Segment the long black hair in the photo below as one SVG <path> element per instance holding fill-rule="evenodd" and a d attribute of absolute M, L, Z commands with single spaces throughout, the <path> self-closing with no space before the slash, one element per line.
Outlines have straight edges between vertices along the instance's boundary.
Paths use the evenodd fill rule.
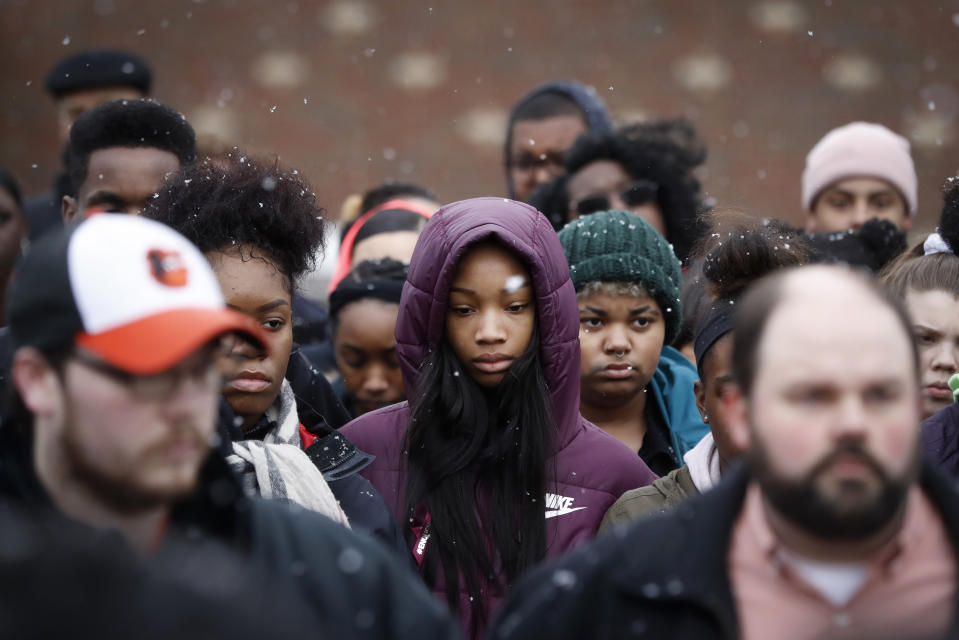
<path fill-rule="evenodd" d="M 520 574 L 544 558 L 547 545 L 544 502 L 549 473 L 547 462 L 554 450 L 555 428 L 541 362 L 538 323 L 524 353 L 512 366 L 503 380 L 495 389 L 483 389 L 464 368 L 445 338 L 432 352 L 421 373 L 407 435 L 408 467 L 405 506 L 410 517 L 425 507 L 430 515 L 430 535 L 423 562 L 425 582 L 434 587 L 441 570 L 450 607 L 457 612 L 461 581 L 469 596 L 475 626 L 487 620 L 483 597 L 485 589 L 499 594 Z M 403 526 L 408 537 L 412 537 L 412 517 Z"/>

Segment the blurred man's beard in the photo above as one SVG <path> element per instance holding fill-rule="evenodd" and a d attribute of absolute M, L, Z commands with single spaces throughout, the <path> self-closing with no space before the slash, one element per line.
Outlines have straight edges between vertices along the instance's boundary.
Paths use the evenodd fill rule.
<path fill-rule="evenodd" d="M 87 452 L 77 436 L 77 429 L 69 419 L 64 424 L 63 437 L 63 453 L 70 472 L 70 479 L 80 483 L 101 503 L 117 513 L 128 515 L 137 515 L 163 506 L 167 506 L 186 498 L 194 492 L 199 475 L 199 468 L 191 481 L 164 487 L 153 487 L 142 484 L 137 476 L 138 466 L 132 465 L 132 471 L 124 475 L 104 471 Z M 144 463 L 152 450 L 147 449 L 143 454 Z"/>
<path fill-rule="evenodd" d="M 878 532 L 898 515 L 905 502 L 909 488 L 917 476 L 919 461 L 918 445 L 912 454 L 912 461 L 903 476 L 897 478 L 890 476 L 882 466 L 857 443 L 842 444 L 828 456 L 815 465 L 806 476 L 799 480 L 784 479 L 770 464 L 765 444 L 753 428 L 752 433 L 753 443 L 748 456 L 751 471 L 769 504 L 782 516 L 796 526 L 819 538 L 840 542 L 851 542 L 864 539 Z M 820 475 L 826 473 L 838 456 L 855 456 L 871 469 L 878 484 L 878 491 L 873 495 L 868 495 L 869 488 L 856 480 L 841 481 L 839 491 L 843 495 L 831 496 L 824 495 L 817 483 Z"/>

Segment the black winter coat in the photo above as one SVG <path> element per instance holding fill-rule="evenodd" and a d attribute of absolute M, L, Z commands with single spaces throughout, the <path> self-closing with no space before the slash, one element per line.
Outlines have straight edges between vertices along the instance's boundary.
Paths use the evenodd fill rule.
<path fill-rule="evenodd" d="M 959 404 L 952 404 L 941 410 L 924 420 L 921 426 L 923 450 L 927 460 L 947 475 L 954 479 L 959 480 Z"/>
<path fill-rule="evenodd" d="M 415 564 L 401 529 L 384 499 L 368 480 L 358 473 L 374 460 L 374 456 L 359 449 L 337 430 L 352 419 L 337 397 L 324 375 L 296 348 L 291 355 L 286 375 L 296 398 L 297 414 L 301 424 L 318 439 L 305 451 L 323 475 L 348 518 L 352 527 L 373 535 L 412 568 Z"/>
<path fill-rule="evenodd" d="M 420 578 L 387 554 L 380 545 L 363 534 L 353 532 L 326 517 L 286 503 L 246 497 L 224 459 L 215 451 L 205 463 L 197 489 L 190 497 L 174 507 L 165 541 L 179 545 L 215 542 L 233 549 L 266 579 L 288 585 L 300 595 L 315 616 L 322 638 L 404 638 L 444 639 L 460 637 L 459 627 L 427 590 Z M 28 441 L 8 423 L 0 429 L 0 496 L 27 510 L 68 519 L 58 512 L 33 471 Z"/>
<path fill-rule="evenodd" d="M 489 631 L 487 639 L 535 640 L 611 639 L 638 637 L 701 640 L 718 639 L 733 640 L 739 636 L 739 627 L 726 564 L 733 525 L 741 509 L 749 477 L 744 467 L 737 467 L 711 492 L 692 498 L 672 512 L 639 521 L 628 527 L 618 528 L 556 562 L 545 565 L 527 575 L 512 589 Z M 959 493 L 949 481 L 926 465 L 921 472 L 921 485 L 942 518 L 954 547 L 959 551 Z M 958 599 L 947 638 L 959 638 Z"/>

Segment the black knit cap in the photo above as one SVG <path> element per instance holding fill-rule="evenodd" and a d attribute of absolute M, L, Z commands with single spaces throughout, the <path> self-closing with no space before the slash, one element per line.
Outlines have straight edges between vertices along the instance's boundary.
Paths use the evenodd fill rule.
<path fill-rule="evenodd" d="M 706 355 L 719 339 L 732 331 L 734 326 L 734 301 L 728 300 L 723 300 L 714 302 L 697 331 L 694 342 L 694 352 L 700 379 L 704 379 L 702 366 L 703 360 Z"/>
<path fill-rule="evenodd" d="M 119 86 L 137 89 L 145 95 L 150 93 L 152 73 L 148 65 L 142 58 L 127 52 L 116 50 L 86 50 L 62 60 L 51 70 L 46 80 L 46 90 L 57 99 L 69 93 L 95 88 Z"/>
<path fill-rule="evenodd" d="M 642 218 L 628 212 L 611 210 L 588 215 L 568 223 L 558 234 L 570 267 L 570 276 L 577 292 L 593 282 L 617 282 L 641 285 L 658 302 L 666 325 L 665 344 L 671 345 L 680 332 L 682 321 L 682 309 L 679 296 L 682 283 L 681 267 L 670 245 L 660 233 Z"/>
<path fill-rule="evenodd" d="M 354 267 L 331 294 L 329 300 L 329 312 L 331 317 L 335 318 L 343 307 L 355 301 L 366 299 L 375 299 L 390 303 L 399 304 L 406 279 L 409 265 L 390 258 L 363 261 Z"/>

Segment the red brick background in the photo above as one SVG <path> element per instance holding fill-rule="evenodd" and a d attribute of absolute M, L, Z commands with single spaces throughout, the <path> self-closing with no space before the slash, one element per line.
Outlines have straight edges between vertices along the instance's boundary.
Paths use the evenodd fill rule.
<path fill-rule="evenodd" d="M 552 78 L 577 78 L 598 88 L 616 118 L 686 115 L 693 119 L 711 150 L 703 183 L 720 205 L 740 205 L 755 213 L 799 220 L 799 178 L 806 152 L 828 129 L 857 118 L 880 122 L 911 137 L 920 178 L 920 223 L 933 226 L 940 206 L 939 185 L 959 168 L 956 133 L 959 96 L 954 65 L 959 59 L 959 0 L 874 1 L 844 0 L 651 0 L 502 2 L 259 0 L 0 0 L 1 165 L 12 169 L 31 192 L 47 187 L 58 157 L 52 104 L 42 88 L 45 74 L 58 59 L 88 46 L 114 46 L 132 50 L 152 61 L 156 76 L 154 96 L 182 110 L 200 130 L 210 130 L 257 152 L 273 153 L 310 176 L 325 206 L 337 212 L 344 197 L 389 177 L 418 181 L 433 188 L 444 201 L 503 192 L 500 120 L 513 101 L 531 86 Z"/>

